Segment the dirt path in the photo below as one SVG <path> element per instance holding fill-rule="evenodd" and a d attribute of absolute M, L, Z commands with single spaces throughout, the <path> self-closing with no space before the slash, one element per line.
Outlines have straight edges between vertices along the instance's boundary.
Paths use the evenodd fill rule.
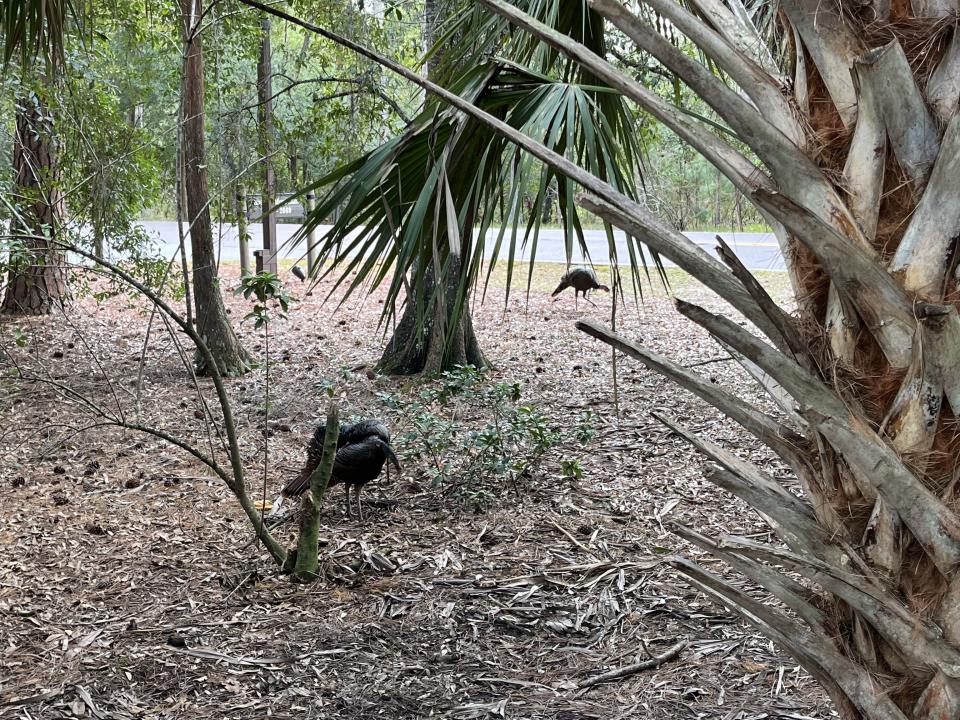
<path fill-rule="evenodd" d="M 596 412 L 594 439 L 585 448 L 572 441 L 552 449 L 515 490 L 507 483 L 456 485 L 457 460 L 449 483 L 432 484 L 433 457 L 418 442 L 410 414 L 390 407 L 389 395 L 402 409 L 419 398 L 421 388 L 368 373 L 383 338 L 371 332 L 382 306 L 374 296 L 332 315 L 320 292 L 296 305 L 271 342 L 270 495 L 300 466 L 306 441 L 333 391 L 346 414 L 381 416 L 393 428 L 404 466 L 401 478 L 382 479 L 367 488 L 367 521 L 343 518 L 341 493 L 332 494 L 323 517 L 328 579 L 310 586 L 293 585 L 267 563 L 227 490 L 201 464 L 157 440 L 114 429 L 80 429 L 91 423 L 80 401 L 58 398 L 52 389 L 0 382 L 0 492 L 4 500 L 0 537 L 0 716 L 132 718 L 424 718 L 828 718 L 829 706 L 810 678 L 762 637 L 682 582 L 661 560 L 675 551 L 698 556 L 663 528 L 667 518 L 718 533 L 767 534 L 742 505 L 702 480 L 700 459 L 649 415 L 654 408 L 680 418 L 700 433 L 784 476 L 762 449 L 691 396 L 671 387 L 630 360 L 620 360 L 620 429 L 614 412 L 609 350 L 572 328 L 577 317 L 608 318 L 609 295 L 575 311 L 572 295 L 552 304 L 542 289 L 555 281 L 556 268 L 540 268 L 529 306 L 514 298 L 505 312 L 498 291 L 475 314 L 487 355 L 498 365 L 492 380 L 521 382 L 522 400 L 540 410 L 552 428 L 571 428 L 584 410 Z M 115 298 L 101 311 L 85 300 L 66 317 L 0 325 L 4 345 L 28 371 L 44 368 L 57 382 L 134 413 L 138 362 L 148 317 Z M 660 296 L 621 316 L 622 331 L 699 370 L 750 399 L 758 394 L 718 352 Z M 151 342 L 141 390 L 140 417 L 207 448 L 200 406 L 168 337 Z M 263 369 L 230 382 L 250 478 L 258 494 L 263 472 Z M 682 640 L 690 642 L 680 657 L 665 664 L 582 692 L 577 685 L 596 674 L 658 654 Z M 477 404 L 456 399 L 434 413 L 458 424 L 461 439 L 489 421 Z M 246 346 L 262 357 L 262 340 L 246 324 L 241 330 Z M 578 460 L 584 473 L 578 480 L 563 477 L 561 460 Z M 91 349 L 114 376 L 113 388 L 104 381 Z M 241 301 L 229 296 L 233 319 L 247 312 Z M 18 328 L 23 348 L 11 343 Z"/>

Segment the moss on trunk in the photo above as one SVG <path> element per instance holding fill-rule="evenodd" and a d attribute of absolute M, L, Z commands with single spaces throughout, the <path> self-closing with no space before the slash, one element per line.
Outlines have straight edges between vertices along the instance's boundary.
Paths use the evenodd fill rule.
<path fill-rule="evenodd" d="M 318 549 L 319 515 L 325 493 L 331 477 L 336 454 L 339 431 L 339 413 L 335 403 L 331 403 L 327 413 L 326 430 L 321 461 L 309 478 L 309 489 L 304 495 L 301 507 L 298 544 L 293 562 L 292 572 L 295 579 L 301 582 L 309 582 L 316 579 L 318 566 Z"/>

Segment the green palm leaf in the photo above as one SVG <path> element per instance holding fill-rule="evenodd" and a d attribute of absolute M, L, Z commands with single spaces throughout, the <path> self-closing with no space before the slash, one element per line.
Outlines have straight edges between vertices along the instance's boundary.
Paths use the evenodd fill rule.
<path fill-rule="evenodd" d="M 345 299 L 359 289 L 389 283 L 381 323 L 392 319 L 404 289 L 422 290 L 431 278 L 439 284 L 456 282 L 457 291 L 451 322 L 456 323 L 468 295 L 482 277 L 484 294 L 499 254 L 506 248 L 507 300 L 519 255 L 527 250 L 531 265 L 526 281 L 529 294 L 543 212 L 552 186 L 556 186 L 568 264 L 576 247 L 588 258 L 581 215 L 574 201 L 575 186 L 482 125 L 452 109 L 430 102 L 403 134 L 388 141 L 356 161 L 325 176 L 313 186 L 322 198 L 295 239 L 297 243 L 318 225 L 334 216 L 333 227 L 322 239 L 317 251 L 323 276 L 336 275 L 331 294 L 343 289 Z M 508 33 L 503 21 L 473 7 L 454 19 L 438 41 L 460 48 L 460 55 L 445 53 L 440 77 L 449 72 L 453 91 L 558 152 L 563 153 L 626 194 L 635 197 L 641 154 L 635 137 L 636 118 L 622 97 L 553 52 L 521 35 Z M 603 43 L 601 24 L 579 2 L 561 3 L 531 0 L 528 7 L 573 36 L 600 48 Z M 475 52 L 503 52 L 484 62 L 466 66 L 466 57 Z M 640 291 L 639 262 L 630 263 L 634 288 Z M 611 259 L 617 257 L 612 227 L 606 226 Z M 635 239 L 627 238 L 631 260 L 640 259 Z M 524 193 L 533 189 L 533 203 L 525 209 Z M 459 277 L 447 278 L 450 268 L 459 268 Z M 492 239 L 487 237 L 490 227 L 501 226 Z M 420 308 L 425 317 L 432 308 Z"/>
<path fill-rule="evenodd" d="M 0 5 L 0 27 L 3 33 L 3 58 L 5 67 L 18 54 L 22 66 L 27 67 L 39 58 L 44 58 L 51 66 L 58 67 L 62 64 L 64 53 L 64 36 L 71 22 L 79 32 L 92 26 L 90 19 L 93 12 L 93 4 L 82 0 L 4 0 Z"/>

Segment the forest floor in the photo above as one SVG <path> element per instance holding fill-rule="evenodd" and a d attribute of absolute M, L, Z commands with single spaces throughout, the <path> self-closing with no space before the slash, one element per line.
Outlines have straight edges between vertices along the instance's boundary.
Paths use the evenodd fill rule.
<path fill-rule="evenodd" d="M 342 492 L 331 492 L 321 517 L 325 578 L 304 586 L 276 573 L 222 481 L 185 453 L 151 437 L 95 424 L 85 401 L 116 408 L 209 451 L 211 442 L 196 391 L 160 321 L 155 321 L 141 380 L 137 375 L 148 318 L 141 304 L 115 298 L 98 307 L 90 297 L 54 318 L 1 322 L 0 437 L 0 717 L 193 718 L 641 718 L 804 719 L 832 717 L 825 695 L 793 661 L 729 611 L 689 587 L 664 560 L 681 553 L 755 591 L 668 531 L 668 520 L 688 524 L 713 535 L 731 533 L 767 539 L 767 529 L 743 504 L 702 479 L 702 460 L 650 414 L 657 409 L 789 482 L 789 474 L 752 440 L 701 402 L 624 357 L 619 360 L 619 421 L 614 400 L 610 349 L 573 328 L 578 317 L 609 322 L 611 297 L 598 292 L 595 307 L 566 294 L 550 302 L 559 267 L 538 264 L 528 302 L 524 276 L 505 307 L 502 276 L 495 275 L 485 303 L 475 307 L 475 327 L 494 369 L 481 381 L 466 375 L 422 385 L 372 373 L 384 339 L 375 329 L 383 298 L 323 304 L 324 287 L 295 303 L 270 340 L 270 402 L 264 402 L 265 368 L 228 381 L 252 492 L 260 498 L 265 434 L 269 443 L 268 496 L 301 467 L 306 443 L 333 393 L 345 416 L 378 416 L 391 427 L 403 469 L 366 487 L 365 521 L 344 517 Z M 707 336 L 680 316 L 662 290 L 617 311 L 621 332 L 728 387 L 745 399 L 764 401 Z M 661 653 L 685 640 L 681 654 L 657 667 L 588 688 L 579 685 L 593 676 Z M 495 413 L 510 460 L 528 466 L 514 478 L 479 448 Z M 246 347 L 262 360 L 264 339 L 243 317 L 249 305 L 228 292 L 226 301 Z M 673 273 L 677 294 L 717 310 L 720 301 Z M 10 355 L 23 370 L 57 384 L 17 382 Z M 520 383 L 520 403 L 489 395 L 514 382 Z M 784 294 L 785 275 L 761 274 L 776 294 Z M 224 288 L 237 284 L 236 268 L 224 268 Z M 574 435 L 580 425 L 595 431 L 585 444 Z M 289 544 L 294 528 L 291 522 L 276 532 Z M 305 289 L 285 271 L 294 295 Z"/>

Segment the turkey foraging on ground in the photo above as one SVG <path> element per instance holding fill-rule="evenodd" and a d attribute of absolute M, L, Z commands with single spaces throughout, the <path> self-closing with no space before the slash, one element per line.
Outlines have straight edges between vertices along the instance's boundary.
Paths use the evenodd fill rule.
<path fill-rule="evenodd" d="M 588 268 L 575 268 L 570 270 L 561 278 L 560 283 L 557 288 L 553 291 L 552 296 L 556 296 L 568 287 L 573 287 L 575 291 L 575 299 L 581 292 L 585 300 L 594 304 L 586 295 L 591 290 L 601 290 L 609 292 L 609 287 L 605 285 L 600 284 L 594 271 Z"/>
<path fill-rule="evenodd" d="M 385 425 L 377 419 L 367 419 L 351 425 L 341 425 L 334 464 L 328 487 L 343 483 L 345 490 L 347 516 L 350 517 L 350 487 L 355 487 L 355 497 L 360 521 L 363 517 L 360 501 L 360 491 L 363 485 L 379 476 L 388 459 L 399 471 L 401 466 L 390 444 L 390 435 Z M 308 489 L 311 475 L 321 462 L 326 429 L 323 424 L 316 429 L 307 449 L 307 461 L 298 475 L 284 486 L 281 492 L 282 497 L 298 497 Z"/>

